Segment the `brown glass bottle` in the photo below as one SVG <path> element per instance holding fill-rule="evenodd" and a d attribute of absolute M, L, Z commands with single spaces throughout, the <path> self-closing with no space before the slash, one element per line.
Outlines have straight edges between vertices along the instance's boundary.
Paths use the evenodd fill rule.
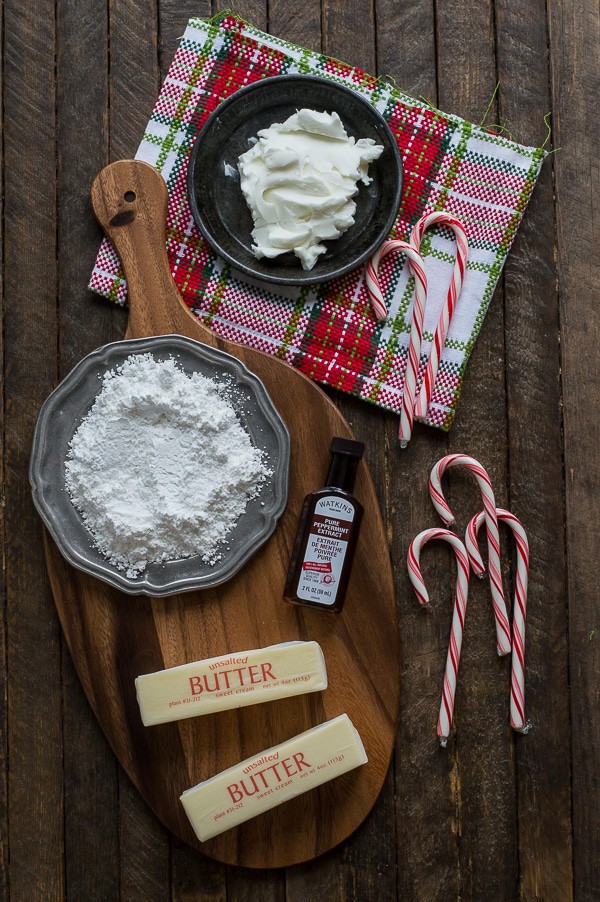
<path fill-rule="evenodd" d="M 356 470 L 365 448 L 362 443 L 341 438 L 333 438 L 330 448 L 332 457 L 325 487 L 310 494 L 305 499 L 289 567 L 284 593 L 285 601 L 336 612 L 342 609 L 347 588 L 364 508 L 353 494 Z"/>

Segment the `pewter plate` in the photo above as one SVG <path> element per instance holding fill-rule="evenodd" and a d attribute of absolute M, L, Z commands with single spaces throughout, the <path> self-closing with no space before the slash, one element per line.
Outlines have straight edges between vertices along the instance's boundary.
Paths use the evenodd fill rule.
<path fill-rule="evenodd" d="M 199 133 L 190 156 L 187 183 L 188 197 L 195 222 L 206 240 L 231 266 L 254 278 L 283 285 L 314 284 L 338 277 L 364 263 L 383 242 L 394 224 L 401 198 L 403 174 L 402 161 L 397 142 L 386 120 L 367 100 L 355 91 L 329 79 L 306 75 L 286 75 L 260 80 L 242 88 L 223 101 L 209 117 Z M 259 130 L 286 119 L 302 107 L 322 111 L 338 113 L 348 134 L 355 138 L 371 138 L 384 147 L 383 155 L 369 165 L 369 176 L 372 180 L 368 186 L 360 185 L 356 198 L 355 223 L 339 238 L 325 243 L 327 250 L 309 271 L 303 270 L 299 259 L 292 252 L 273 259 L 257 259 L 252 250 L 252 217 L 241 190 L 237 165 L 239 156 L 248 149 Z"/>
<path fill-rule="evenodd" d="M 60 384 L 43 404 L 35 429 L 29 473 L 34 503 L 47 528 L 66 560 L 75 567 L 106 582 L 125 593 L 161 596 L 214 586 L 229 580 L 270 537 L 287 503 L 290 439 L 286 426 L 261 381 L 233 356 L 177 334 L 107 344 L 85 357 Z M 173 357 L 186 374 L 199 373 L 227 385 L 239 420 L 255 446 L 263 452 L 265 463 L 274 474 L 264 482 L 258 496 L 249 500 L 246 510 L 223 544 L 221 560 L 212 566 L 203 562 L 199 555 L 159 564 L 149 564 L 144 572 L 133 579 L 112 565 L 95 546 L 91 534 L 71 501 L 65 482 L 65 464 L 70 441 L 101 389 L 103 374 L 123 363 L 131 354 L 151 353 L 157 361 Z"/>

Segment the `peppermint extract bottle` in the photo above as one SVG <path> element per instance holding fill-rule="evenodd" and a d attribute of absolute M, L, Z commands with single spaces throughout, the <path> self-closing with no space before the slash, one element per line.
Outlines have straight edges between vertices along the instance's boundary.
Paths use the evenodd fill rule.
<path fill-rule="evenodd" d="M 325 487 L 308 495 L 305 499 L 293 549 L 283 597 L 289 602 L 335 612 L 342 611 L 364 508 L 353 494 L 357 467 L 365 449 L 363 443 L 335 437 L 329 446 L 332 456 Z"/>

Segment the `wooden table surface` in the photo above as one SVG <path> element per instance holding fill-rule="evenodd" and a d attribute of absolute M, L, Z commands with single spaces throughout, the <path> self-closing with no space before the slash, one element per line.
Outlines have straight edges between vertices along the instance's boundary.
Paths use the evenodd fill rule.
<path fill-rule="evenodd" d="M 458 416 L 449 436 L 419 427 L 408 451 L 399 453 L 396 417 L 340 395 L 333 396 L 367 447 L 395 567 L 401 634 L 401 706 L 394 763 L 372 815 L 348 842 L 315 862 L 283 872 L 254 872 L 221 866 L 189 850 L 163 829 L 125 777 L 88 707 L 61 636 L 45 572 L 39 520 L 31 504 L 27 469 L 33 428 L 42 399 L 86 352 L 123 334 L 126 315 L 85 290 L 100 236 L 87 199 L 92 178 L 107 161 L 133 156 L 187 17 L 215 13 L 207 0 L 3 0 L 3 105 L 4 435 L 2 679 L 0 816 L 3 896 L 15 900 L 227 900 L 231 902 L 309 902 L 313 900 L 599 900 L 600 722 L 600 616 L 598 514 L 600 274 L 598 146 L 600 129 L 591 104 L 599 95 L 599 20 L 597 0 L 401 0 L 268 0 L 238 0 L 235 11 L 271 33 L 396 79 L 399 87 L 478 123 L 499 83 L 487 120 L 504 124 L 524 144 L 540 144 L 546 136 L 545 114 L 552 112 L 552 146 L 561 149 L 547 159 L 469 364 Z M 501 502 L 524 520 L 533 552 L 527 634 L 527 709 L 534 726 L 530 735 L 514 737 L 508 724 L 509 666 L 494 655 L 491 605 L 485 583 L 473 585 L 457 698 L 456 729 L 445 752 L 436 745 L 435 726 L 450 623 L 454 565 L 445 549 L 428 552 L 424 570 L 435 601 L 425 617 L 410 592 L 404 562 L 409 539 L 436 521 L 425 488 L 430 465 L 448 451 L 465 451 L 485 463 Z M 475 482 L 456 474 L 447 483 L 461 523 L 479 507 Z"/>

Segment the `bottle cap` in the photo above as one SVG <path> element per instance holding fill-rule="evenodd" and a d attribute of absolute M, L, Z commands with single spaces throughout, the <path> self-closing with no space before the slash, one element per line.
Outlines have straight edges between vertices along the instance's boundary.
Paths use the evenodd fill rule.
<path fill-rule="evenodd" d="M 336 487 L 349 493 L 353 491 L 358 462 L 362 458 L 364 450 L 364 443 L 339 437 L 333 437 L 330 447 L 332 457 L 326 482 L 326 486 Z"/>
<path fill-rule="evenodd" d="M 330 447 L 330 452 L 334 454 L 344 454 L 355 458 L 359 460 L 363 457 L 364 449 L 364 443 L 358 441 L 337 437 L 333 437 Z"/>

